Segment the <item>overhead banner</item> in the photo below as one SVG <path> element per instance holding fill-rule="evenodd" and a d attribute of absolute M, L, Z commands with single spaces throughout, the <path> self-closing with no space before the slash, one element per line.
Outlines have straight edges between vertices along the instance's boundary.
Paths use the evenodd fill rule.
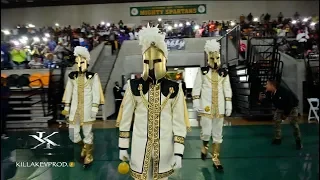
<path fill-rule="evenodd" d="M 165 39 L 165 42 L 167 45 L 168 50 L 184 50 L 185 48 L 185 44 L 186 44 L 184 39 Z"/>
<path fill-rule="evenodd" d="M 195 4 L 193 5 L 185 5 L 165 6 L 156 6 L 136 7 L 130 7 L 130 15 L 133 16 L 154 16 L 169 15 L 173 15 L 192 14 L 206 14 L 206 5 L 204 4 Z"/>

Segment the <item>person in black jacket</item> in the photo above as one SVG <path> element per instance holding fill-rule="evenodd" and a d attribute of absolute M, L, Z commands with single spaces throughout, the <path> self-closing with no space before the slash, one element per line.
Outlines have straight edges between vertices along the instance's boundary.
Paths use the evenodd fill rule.
<path fill-rule="evenodd" d="M 122 91 L 123 93 L 123 89 L 119 86 L 119 82 L 115 82 L 115 87 L 113 88 L 113 92 L 115 100 L 115 114 L 117 118 L 117 114 L 118 115 L 121 104 L 123 98 Z"/>
<path fill-rule="evenodd" d="M 276 109 L 274 116 L 274 120 L 275 124 L 274 127 L 275 132 L 275 136 L 272 142 L 272 144 L 279 145 L 281 144 L 281 122 L 286 119 L 289 118 L 290 122 L 293 127 L 295 140 L 296 140 L 296 148 L 298 149 L 302 149 L 301 136 L 301 135 L 298 123 L 298 107 L 299 101 L 296 96 L 292 92 L 282 87 L 281 88 L 277 82 L 278 81 L 270 80 L 268 82 L 267 80 L 266 90 L 266 94 L 260 94 L 259 99 L 260 101 L 265 99 L 266 100 L 271 100 Z"/>

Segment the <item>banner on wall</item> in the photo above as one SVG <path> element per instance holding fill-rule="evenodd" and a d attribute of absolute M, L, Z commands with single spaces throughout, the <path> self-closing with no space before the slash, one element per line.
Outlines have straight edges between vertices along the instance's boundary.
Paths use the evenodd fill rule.
<path fill-rule="evenodd" d="M 186 44 L 184 39 L 165 39 L 165 41 L 167 45 L 168 50 L 185 50 L 185 44 Z"/>
<path fill-rule="evenodd" d="M 155 6 L 135 7 L 130 7 L 130 15 L 133 16 L 154 16 L 169 15 L 173 15 L 192 14 L 206 14 L 206 5 L 204 4 L 195 4 L 193 5 L 184 5 L 164 6 Z"/>

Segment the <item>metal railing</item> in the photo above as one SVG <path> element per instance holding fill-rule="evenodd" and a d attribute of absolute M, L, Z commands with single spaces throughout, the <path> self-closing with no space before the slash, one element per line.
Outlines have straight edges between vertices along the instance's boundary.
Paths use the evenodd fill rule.
<path fill-rule="evenodd" d="M 32 87 L 29 85 L 28 87 L 30 88 L 26 89 L 22 88 L 24 87 L 20 87 L 16 89 L 12 89 L 9 91 L 16 92 L 28 92 L 28 95 L 22 98 L 20 99 L 22 99 L 20 104 L 26 104 L 23 102 L 29 101 L 29 98 L 33 97 L 36 95 L 40 95 L 40 100 L 35 102 L 29 103 L 27 103 L 31 106 L 35 105 L 36 104 L 41 103 L 43 112 L 43 116 L 48 116 L 49 114 L 50 116 L 49 111 L 47 111 L 45 107 L 45 103 L 47 102 L 46 97 L 46 92 L 42 82 L 41 79 L 35 79 L 37 80 L 30 81 L 29 84 L 33 83 L 38 81 L 40 84 L 40 86 L 38 87 Z"/>
<path fill-rule="evenodd" d="M 229 31 L 217 40 L 221 44 L 220 53 L 223 57 L 224 55 L 224 61 L 227 66 L 229 66 L 229 62 L 234 61 L 232 60 L 237 60 L 239 59 L 239 55 L 240 39 L 240 33 L 241 29 L 240 25 L 238 25 L 234 27 Z M 235 46 L 236 50 L 236 57 L 231 59 L 229 59 L 229 38 L 232 38 L 232 41 Z M 223 44 L 223 43 L 225 39 L 225 44 Z M 225 52 L 222 50 L 225 49 Z M 225 45 L 225 47 L 222 46 Z"/>

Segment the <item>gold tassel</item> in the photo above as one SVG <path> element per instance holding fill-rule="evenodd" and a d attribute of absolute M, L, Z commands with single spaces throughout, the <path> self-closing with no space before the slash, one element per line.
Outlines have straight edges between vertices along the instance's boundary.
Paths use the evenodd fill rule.
<path fill-rule="evenodd" d="M 127 97 L 125 96 L 122 101 L 119 111 L 116 122 L 116 125 L 114 126 L 119 127 L 120 125 L 120 121 L 122 120 L 123 110 L 123 105 L 124 99 Z"/>
<path fill-rule="evenodd" d="M 102 88 L 100 80 L 100 78 L 98 78 L 99 87 L 101 88 L 99 88 L 100 94 L 100 104 L 104 104 L 105 102 L 104 94 Z"/>
<path fill-rule="evenodd" d="M 190 121 L 189 118 L 188 111 L 186 103 L 186 100 L 184 100 L 184 119 L 187 129 L 188 133 L 189 132 L 193 131 L 191 129 Z"/>

